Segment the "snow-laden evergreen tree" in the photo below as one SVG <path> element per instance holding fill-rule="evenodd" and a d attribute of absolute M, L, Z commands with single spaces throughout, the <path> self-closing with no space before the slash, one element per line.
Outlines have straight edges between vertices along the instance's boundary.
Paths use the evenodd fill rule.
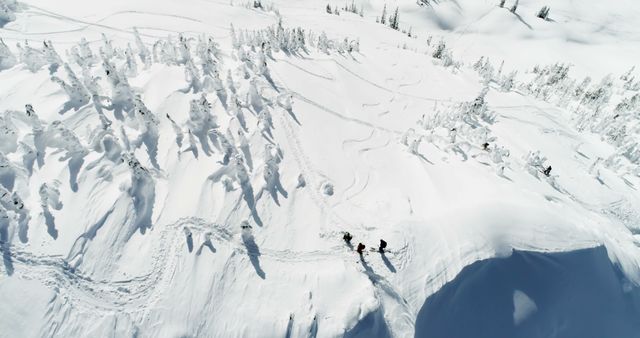
<path fill-rule="evenodd" d="M 74 71 L 70 67 L 66 62 L 64 65 L 69 81 L 68 83 L 56 76 L 52 76 L 51 80 L 59 84 L 69 97 L 69 101 L 66 102 L 60 112 L 62 114 L 73 108 L 76 111 L 90 102 L 91 96 L 83 84 L 77 77 Z"/>
<path fill-rule="evenodd" d="M 494 74 L 495 70 L 488 57 L 486 59 L 483 55 L 473 66 L 474 70 L 476 70 L 482 79 L 484 84 L 487 85 L 495 78 Z"/>
<path fill-rule="evenodd" d="M 107 37 L 103 32 L 102 34 L 102 45 L 99 49 L 99 51 L 103 61 L 110 60 L 116 57 L 116 50 L 113 46 L 111 41 Z"/>
<path fill-rule="evenodd" d="M 66 152 L 59 160 L 64 161 L 68 160 L 69 176 L 69 183 L 72 191 L 78 191 L 78 186 L 77 179 L 81 168 L 84 163 L 84 158 L 90 153 L 82 144 L 80 140 L 73 131 L 69 129 L 60 121 L 54 121 L 49 126 L 47 130 L 47 146 L 59 149 Z"/>
<path fill-rule="evenodd" d="M 62 209 L 62 204 L 59 199 L 60 199 L 59 194 L 57 187 L 44 183 L 39 187 L 40 203 L 42 209 L 42 213 L 45 219 L 45 223 L 47 226 L 47 231 L 52 238 L 56 239 L 58 236 L 58 231 L 55 227 L 54 217 L 51 213 L 50 208 L 57 210 Z"/>
<path fill-rule="evenodd" d="M 444 40 L 441 39 L 435 49 L 433 53 L 432 52 L 432 57 L 436 59 L 442 59 L 444 56 L 446 48 L 446 44 L 445 44 Z"/>
<path fill-rule="evenodd" d="M 255 56 L 253 62 L 254 67 L 254 71 L 256 75 L 266 76 L 270 74 L 269 73 L 267 65 L 267 59 L 263 49 L 258 49 L 255 54 Z"/>
<path fill-rule="evenodd" d="M 169 114 L 166 114 L 166 118 L 169 120 L 176 135 L 176 143 L 179 149 L 183 148 L 182 147 L 184 138 L 184 134 L 182 128 L 173 120 Z"/>
<path fill-rule="evenodd" d="M 242 45 L 237 36 L 237 33 L 234 27 L 233 23 L 231 23 L 230 26 L 230 35 L 232 43 L 232 47 L 235 49 L 237 49 L 241 47 L 241 45 Z"/>
<path fill-rule="evenodd" d="M 140 96 L 136 96 L 134 103 L 134 108 L 141 132 L 138 137 L 138 139 L 133 142 L 134 147 L 139 147 L 145 144 L 148 156 L 152 164 L 157 169 L 161 169 L 157 160 L 158 151 L 159 133 L 159 125 L 160 123 L 156 116 L 146 107 Z"/>
<path fill-rule="evenodd" d="M 103 108 L 104 109 L 112 110 L 113 109 L 110 103 L 110 98 L 103 94 L 103 91 L 99 83 L 102 77 L 96 76 L 91 75 L 91 69 L 85 66 L 82 70 L 83 83 L 90 95 L 95 108 L 104 124 L 110 124 L 110 122 L 104 114 Z"/>
<path fill-rule="evenodd" d="M 630 97 L 624 98 L 620 103 L 616 105 L 614 111 L 618 113 L 623 113 L 640 112 L 640 94 L 635 93 L 632 97 Z"/>
<path fill-rule="evenodd" d="M 4 153 L 0 151 L 0 186 L 5 186 L 3 187 L 10 191 L 13 191 L 16 180 L 20 170 L 8 159 Z"/>
<path fill-rule="evenodd" d="M 502 8 L 503 8 L 506 2 L 506 0 L 500 0 L 499 7 Z"/>
<path fill-rule="evenodd" d="M 235 83 L 230 69 L 227 72 L 227 76 L 225 82 L 226 86 L 229 90 L 231 92 L 235 94 L 237 91 Z"/>
<path fill-rule="evenodd" d="M 272 129 L 274 128 L 271 114 L 270 109 L 266 106 L 259 112 L 258 117 L 258 126 L 262 133 L 270 139 L 273 139 Z"/>
<path fill-rule="evenodd" d="M 214 59 L 219 60 L 220 56 L 220 52 L 219 45 L 212 36 L 205 37 L 203 34 L 198 37 L 198 42 L 196 48 L 196 54 L 201 60 L 213 58 Z"/>
<path fill-rule="evenodd" d="M 172 37 L 170 36 L 165 40 L 157 40 L 153 46 L 153 56 L 154 62 L 158 63 L 162 63 L 167 65 L 184 64 L 189 57 L 183 58 L 184 54 L 188 51 L 188 45 L 185 43 L 176 45 L 173 41 Z"/>
<path fill-rule="evenodd" d="M 185 73 L 185 79 L 189 86 L 181 90 L 181 92 L 186 93 L 193 91 L 193 93 L 197 93 L 201 91 L 203 87 L 202 81 L 200 77 L 199 71 L 194 64 L 192 60 L 188 60 L 184 67 Z"/>
<path fill-rule="evenodd" d="M 393 14 L 389 19 L 389 25 L 392 29 L 397 30 L 399 30 L 399 17 L 398 8 L 397 6 Z"/>
<path fill-rule="evenodd" d="M 512 71 L 502 79 L 500 85 L 500 89 L 505 92 L 508 92 L 512 90 L 515 84 L 515 79 L 517 75 L 518 71 Z"/>
<path fill-rule="evenodd" d="M 22 164 L 30 178 L 33 173 L 33 166 L 36 160 L 37 156 L 36 152 L 31 146 L 24 142 L 20 142 L 18 146 L 18 151 L 20 155 L 21 153 L 22 159 Z"/>
<path fill-rule="evenodd" d="M 9 48 L 4 42 L 1 37 L 0 40 L 0 71 L 11 68 L 12 67 L 17 64 L 17 60 Z"/>
<path fill-rule="evenodd" d="M 177 63 L 181 65 L 191 61 L 191 55 L 190 48 L 191 50 L 189 39 L 187 39 L 184 35 L 180 34 L 179 33 L 177 46 L 178 56 Z"/>
<path fill-rule="evenodd" d="M 288 194 L 280 182 L 280 174 L 279 165 L 283 158 L 281 148 L 270 144 L 265 145 L 263 176 L 265 183 L 265 189 L 271 195 L 275 203 L 279 205 L 278 194 L 279 192 L 283 197 L 287 198 Z"/>
<path fill-rule="evenodd" d="M 129 237 L 137 230 L 143 233 L 152 226 L 152 216 L 155 199 L 155 181 L 148 169 L 143 166 L 133 154 L 127 153 L 122 156 L 122 162 L 128 166 L 131 173 L 131 185 L 127 191 L 132 200 L 135 217 L 133 221 L 132 231 L 129 232 Z"/>
<path fill-rule="evenodd" d="M 327 4 L 326 8 L 326 12 L 329 14 L 333 14 L 332 11 L 330 4 Z"/>
<path fill-rule="evenodd" d="M 138 55 L 143 63 L 146 67 L 150 66 L 152 60 L 152 56 L 148 49 L 142 40 L 138 31 L 135 27 L 133 29 L 136 46 L 138 51 Z"/>
<path fill-rule="evenodd" d="M 253 108 L 255 112 L 260 112 L 264 106 L 262 97 L 259 93 L 257 83 L 258 85 L 258 80 L 256 77 L 252 77 L 249 82 L 249 88 L 245 102 L 249 103 L 252 108 Z"/>
<path fill-rule="evenodd" d="M 31 135 L 35 149 L 38 166 L 40 169 L 44 164 L 44 160 L 46 151 L 47 139 L 44 124 L 39 118 L 31 104 L 25 104 L 25 121 L 27 125 L 31 127 Z"/>
<path fill-rule="evenodd" d="M 89 42 L 83 37 L 80 42 L 78 46 L 78 50 L 79 56 L 82 60 L 83 61 L 78 64 L 82 65 L 86 64 L 91 66 L 98 62 L 98 57 L 94 55 L 94 54 L 89 45 Z"/>
<path fill-rule="evenodd" d="M 43 183 L 39 189 L 39 193 L 41 204 L 44 208 L 52 208 L 55 210 L 60 210 L 63 208 L 63 204 L 60 199 L 60 191 L 56 185 L 52 184 Z"/>
<path fill-rule="evenodd" d="M 49 63 L 49 68 L 50 74 L 55 73 L 59 67 L 63 62 L 61 58 L 54 48 L 51 41 L 43 41 L 43 52 L 45 60 Z"/>
<path fill-rule="evenodd" d="M 539 179 L 541 173 L 547 168 L 547 161 L 546 157 L 542 156 L 540 151 L 530 152 L 524 157 L 525 163 L 525 168 L 529 173 Z"/>
<path fill-rule="evenodd" d="M 127 44 L 127 48 L 124 50 L 125 62 L 123 66 L 123 72 L 129 77 L 133 77 L 137 76 L 138 72 L 138 68 L 137 63 L 135 58 L 135 54 L 130 44 Z"/>
<path fill-rule="evenodd" d="M 462 112 L 461 116 L 463 121 L 474 128 L 481 126 L 478 120 L 479 119 L 487 123 L 491 124 L 495 122 L 496 114 L 495 112 L 489 110 L 486 100 L 486 94 L 488 93 L 489 87 L 488 86 L 483 88 L 479 95 L 471 102 L 463 105 Z"/>
<path fill-rule="evenodd" d="M 18 236 L 21 242 L 24 243 L 28 242 L 28 230 L 29 222 L 31 218 L 29 212 L 22 199 L 17 192 L 11 192 L 0 185 L 0 222 L 7 222 L 4 224 L 0 224 L 3 227 L 9 226 L 12 222 L 7 220 L 7 218 L 14 218 L 14 222 L 17 221 L 18 227 Z M 14 216 L 10 216 L 6 211 L 11 211 Z"/>
<path fill-rule="evenodd" d="M 386 19 L 387 15 L 386 4 L 385 2 L 383 9 L 382 14 L 380 18 L 380 23 L 384 25 L 385 23 L 386 25 L 387 17 Z"/>
<path fill-rule="evenodd" d="M 187 123 L 188 128 L 193 135 L 198 138 L 204 153 L 208 156 L 211 154 L 210 141 L 213 142 L 213 146 L 217 146 L 217 139 L 213 138 L 212 131 L 218 129 L 217 119 L 211 112 L 212 105 L 207 99 L 205 94 L 202 94 L 201 98 L 193 100 L 190 103 L 189 119 Z"/>
<path fill-rule="evenodd" d="M 111 109 L 113 109 L 116 118 L 122 120 L 124 119 L 122 112 L 126 112 L 133 116 L 132 112 L 134 105 L 134 99 L 136 95 L 130 85 L 129 85 L 127 77 L 123 74 L 119 73 L 114 66 L 110 62 L 106 61 L 103 64 L 103 68 L 107 79 L 111 86 L 111 94 L 110 98 L 111 104 Z"/>
<path fill-rule="evenodd" d="M 32 48 L 26 40 L 24 47 L 18 42 L 17 47 L 19 50 L 19 56 L 20 62 L 26 66 L 28 70 L 35 73 L 48 63 L 42 50 Z"/>
<path fill-rule="evenodd" d="M 11 153 L 16 151 L 18 146 L 18 129 L 14 123 L 13 123 L 9 113 L 8 112 L 3 115 L 5 116 L 0 116 L 0 151 L 7 153 Z"/>
<path fill-rule="evenodd" d="M 585 105 L 597 110 L 604 106 L 604 105 L 608 103 L 613 93 L 613 78 L 609 75 L 601 80 L 601 82 L 592 89 L 585 92 L 581 101 L 581 104 Z"/>

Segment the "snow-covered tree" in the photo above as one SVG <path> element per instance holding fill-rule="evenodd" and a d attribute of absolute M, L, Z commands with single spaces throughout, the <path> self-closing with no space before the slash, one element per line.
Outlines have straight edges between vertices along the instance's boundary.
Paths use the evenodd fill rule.
<path fill-rule="evenodd" d="M 133 231 L 138 230 L 143 233 L 152 226 L 152 220 L 153 208 L 155 200 L 155 181 L 148 169 L 141 165 L 141 164 L 133 154 L 126 153 L 122 157 L 122 162 L 128 166 L 131 173 L 131 185 L 127 191 L 132 200 L 135 217 L 133 221 Z"/>
<path fill-rule="evenodd" d="M 385 23 L 386 25 L 387 17 L 387 13 L 386 4 L 385 2 L 383 9 L 382 14 L 380 18 L 380 23 L 384 25 Z"/>
<path fill-rule="evenodd" d="M 32 48 L 26 40 L 24 47 L 18 42 L 17 47 L 19 50 L 19 56 L 20 62 L 26 66 L 28 70 L 35 73 L 48 63 L 42 50 Z"/>
<path fill-rule="evenodd" d="M 51 74 L 55 73 L 59 67 L 63 62 L 62 60 L 54 48 L 51 41 L 43 41 L 43 53 L 46 60 L 49 64 L 50 75 Z"/>
<path fill-rule="evenodd" d="M 210 155 L 211 152 L 210 143 L 212 141 L 214 146 L 218 147 L 218 143 L 216 137 L 211 133 L 218 128 L 216 117 L 211 114 L 212 105 L 207 99 L 205 94 L 202 94 L 201 99 L 192 100 L 190 103 L 189 119 L 187 125 L 190 131 L 200 142 L 202 148 L 206 155 Z"/>
<path fill-rule="evenodd" d="M 185 65 L 185 80 L 188 84 L 188 86 L 180 91 L 187 93 L 193 90 L 193 93 L 197 93 L 201 91 L 203 87 L 202 81 L 198 70 L 191 59 Z"/>
<path fill-rule="evenodd" d="M 114 111 L 116 118 L 121 120 L 124 118 L 122 113 L 123 111 L 127 112 L 132 116 L 133 116 L 132 112 L 134 104 L 135 93 L 129 84 L 126 76 L 117 71 L 114 65 L 107 61 L 103 62 L 103 67 L 107 79 L 111 86 L 111 94 L 110 99 L 111 103 L 111 107 Z"/>
<path fill-rule="evenodd" d="M 136 46 L 138 50 L 138 55 L 145 66 L 148 67 L 151 63 L 151 54 L 146 46 L 142 40 L 138 31 L 135 27 L 133 29 Z"/>
<path fill-rule="evenodd" d="M 501 90 L 507 92 L 512 90 L 515 84 L 515 76 L 516 78 L 518 72 L 517 71 L 513 71 L 510 73 L 501 80 L 500 86 Z"/>
<path fill-rule="evenodd" d="M 36 160 L 40 169 L 44 165 L 44 161 L 46 150 L 47 140 L 46 131 L 45 133 L 44 123 L 40 120 L 31 104 L 27 104 L 25 107 L 25 120 L 27 124 L 31 127 L 31 135 L 33 139 L 33 143 L 35 148 Z"/>
<path fill-rule="evenodd" d="M 88 155 L 89 151 L 83 146 L 80 140 L 74 132 L 66 127 L 61 121 L 53 121 L 49 126 L 47 130 L 47 146 L 59 149 L 66 152 L 59 160 L 64 161 L 69 160 L 68 164 L 69 170 L 69 181 L 72 191 L 77 191 L 78 187 L 77 178 L 80 170 L 84 162 L 84 158 Z"/>
<path fill-rule="evenodd" d="M 28 240 L 28 228 L 30 217 L 29 211 L 26 207 L 22 199 L 17 192 L 11 192 L 0 185 L 0 222 L 6 222 L 6 224 L 0 224 L 0 226 L 5 227 L 9 225 L 8 218 L 11 216 L 6 212 L 11 210 L 16 217 L 17 215 L 18 229 L 18 235 L 21 242 L 26 243 Z"/>
<path fill-rule="evenodd" d="M 156 116 L 148 109 L 142 100 L 141 97 L 137 96 L 134 102 L 134 108 L 136 116 L 138 120 L 141 132 L 137 140 L 133 144 L 138 147 L 144 144 L 146 148 L 148 156 L 152 164 L 156 169 L 160 168 L 157 158 L 158 153 L 159 133 L 159 125 L 160 123 Z"/>
<path fill-rule="evenodd" d="M 525 169 L 532 175 L 538 178 L 540 173 L 548 166 L 546 164 L 547 158 L 541 155 L 540 151 L 530 152 L 524 157 L 525 163 Z"/>
<path fill-rule="evenodd" d="M 10 117 L 9 113 L 5 113 L 4 116 L 0 116 L 0 151 L 7 153 L 10 153 L 16 151 L 18 146 L 18 130 Z"/>
<path fill-rule="evenodd" d="M 389 25 L 392 29 L 397 30 L 399 29 L 399 17 L 398 8 L 397 6 L 393 14 L 389 19 Z"/>
<path fill-rule="evenodd" d="M 12 67 L 17 63 L 17 60 L 9 48 L 0 37 L 0 71 L 11 68 Z"/>
<path fill-rule="evenodd" d="M 67 94 L 69 98 L 60 112 L 62 114 L 71 109 L 77 110 L 90 102 L 91 96 L 83 84 L 77 77 L 73 71 L 67 63 L 65 62 L 64 67 L 68 76 L 69 84 L 56 76 L 52 76 L 51 80 L 59 84 Z"/>
<path fill-rule="evenodd" d="M 550 7 L 548 6 L 543 6 L 538 12 L 536 15 L 539 18 L 544 19 L 542 20 L 547 20 L 550 11 Z"/>
<path fill-rule="evenodd" d="M 103 61 L 113 59 L 116 55 L 116 50 L 113 46 L 111 41 L 107 37 L 103 32 L 102 35 L 102 45 L 99 50 Z"/>

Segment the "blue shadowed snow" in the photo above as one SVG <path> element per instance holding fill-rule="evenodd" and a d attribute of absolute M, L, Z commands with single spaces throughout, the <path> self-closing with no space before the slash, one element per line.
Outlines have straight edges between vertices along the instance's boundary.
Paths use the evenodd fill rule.
<path fill-rule="evenodd" d="M 604 246 L 564 253 L 539 253 L 515 251 L 509 258 L 495 258 L 477 262 L 465 268 L 456 278 L 426 300 L 417 317 L 415 337 L 451 338 L 472 337 L 476 338 L 491 337 L 546 337 L 571 338 L 640 337 L 640 289 L 626 280 L 618 267 L 611 264 Z"/>

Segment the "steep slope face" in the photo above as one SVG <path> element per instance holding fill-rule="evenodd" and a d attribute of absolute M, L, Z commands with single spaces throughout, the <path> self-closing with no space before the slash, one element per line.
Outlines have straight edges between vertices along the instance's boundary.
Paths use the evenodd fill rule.
<path fill-rule="evenodd" d="M 455 280 L 430 297 L 417 316 L 415 337 L 493 337 L 497 335 L 512 337 L 636 337 L 640 328 L 638 295 L 639 289 L 633 287 L 611 263 L 603 247 L 565 253 L 547 253 L 515 252 L 508 258 L 496 258 L 475 263 L 465 268 Z"/>
<path fill-rule="evenodd" d="M 581 82 L 563 64 L 549 65 L 533 57 L 518 59 L 498 71 L 496 62 L 505 51 L 467 44 L 471 39 L 517 47 L 525 33 L 516 21 L 509 23 L 521 32 L 496 34 L 508 13 L 488 3 L 443 2 L 430 9 L 403 2 L 399 14 L 414 26 L 414 39 L 374 21 L 382 2 L 363 3 L 363 17 L 343 10 L 340 16 L 326 13 L 324 3 L 280 1 L 255 9 L 252 2 L 62 2 L 54 7 L 45 1 L 29 1 L 0 31 L 4 42 L 0 47 L 0 129 L 1 237 L 4 269 L 0 281 L 0 334 L 8 336 L 110 336 L 178 337 L 183 336 L 240 337 L 246 336 L 331 337 L 413 336 L 425 300 L 475 261 L 509 255 L 511 250 L 570 251 L 603 245 L 632 285 L 638 284 L 638 153 L 635 147 L 639 86 L 632 74 L 600 64 L 595 77 L 611 71 L 617 75 L 599 83 Z M 584 29 L 567 15 L 565 29 L 532 24 L 533 46 L 567 45 L 552 32 Z M 388 253 L 367 251 L 360 257 L 342 241 L 342 231 L 353 233 L 353 243 L 375 248 L 382 237 L 389 243 Z M 627 69 L 625 53 L 611 54 L 607 34 L 595 35 L 605 43 L 585 48 L 614 57 Z M 433 16 L 456 8 L 458 20 L 435 32 Z M 482 27 L 475 17 L 486 9 L 491 11 Z M 600 63 L 578 63 L 580 75 Z M 574 60 L 566 47 L 558 60 Z M 639 47 L 628 34 L 630 52 Z M 523 9 L 538 5 L 522 1 Z"/>

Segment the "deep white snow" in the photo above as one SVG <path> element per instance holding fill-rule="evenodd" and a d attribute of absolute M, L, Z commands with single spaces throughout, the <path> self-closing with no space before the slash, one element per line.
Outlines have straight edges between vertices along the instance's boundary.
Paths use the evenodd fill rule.
<path fill-rule="evenodd" d="M 422 6 L 412 0 L 386 1 L 389 16 L 398 6 L 400 32 L 378 23 L 385 1 L 354 1 L 361 15 L 344 10 L 343 1 L 329 2 L 341 15 L 328 14 L 325 2 L 275 0 L 255 9 L 253 1 L 233 0 L 0 1 L 0 249 L 0 337 L 496 337 L 502 334 L 523 337 L 638 337 L 640 333 L 640 123 L 640 70 L 632 69 L 640 54 L 640 3 L 633 1 L 522 0 L 512 14 L 513 0 L 498 8 L 499 0 L 434 0 Z M 361 257 L 341 239 L 346 230 L 367 247 Z M 547 21 L 535 16 L 544 4 L 552 7 Z M 390 243 L 386 254 L 376 251 L 380 238 Z"/>

